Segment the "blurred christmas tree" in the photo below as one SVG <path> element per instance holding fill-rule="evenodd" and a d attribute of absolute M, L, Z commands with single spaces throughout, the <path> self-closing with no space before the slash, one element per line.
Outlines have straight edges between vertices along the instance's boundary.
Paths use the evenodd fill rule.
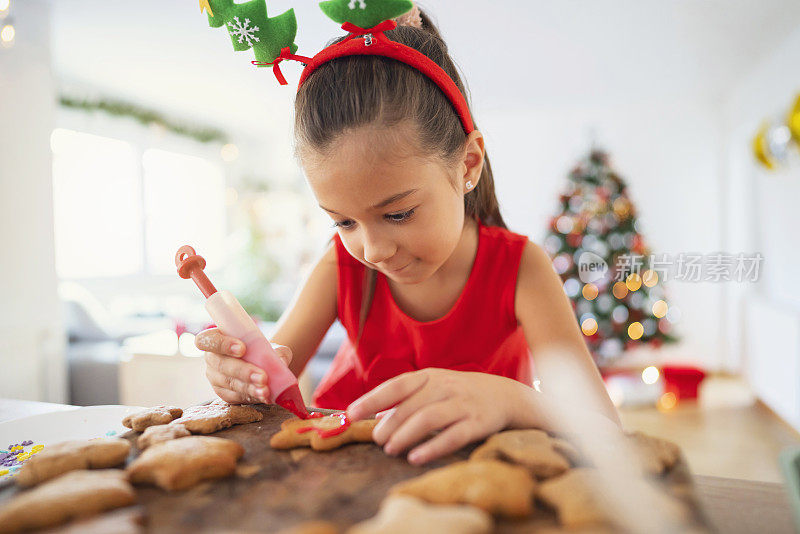
<path fill-rule="evenodd" d="M 664 296 L 663 279 L 666 269 L 658 267 L 659 259 L 645 247 L 634 207 L 628 197 L 625 183 L 611 168 L 607 154 L 598 150 L 594 150 L 570 172 L 567 189 L 560 197 L 560 213 L 552 218 L 548 234 L 544 243 L 563 282 L 565 291 L 570 298 L 588 346 L 599 366 L 608 365 L 626 350 L 645 343 L 657 348 L 664 343 L 678 340 L 671 334 L 672 325 L 667 316 L 669 308 Z"/>

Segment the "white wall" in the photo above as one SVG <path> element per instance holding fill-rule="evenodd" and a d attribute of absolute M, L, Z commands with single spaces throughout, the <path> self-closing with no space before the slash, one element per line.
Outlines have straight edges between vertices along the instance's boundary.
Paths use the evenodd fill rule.
<path fill-rule="evenodd" d="M 796 158 L 793 166 L 782 172 L 770 173 L 757 166 L 751 156 L 750 142 L 763 119 L 782 119 L 800 89 L 800 28 L 797 28 L 780 46 L 756 65 L 734 90 L 726 105 L 725 120 L 729 134 L 726 149 L 727 178 L 725 183 L 726 213 L 726 229 L 724 240 L 726 248 L 760 251 L 765 258 L 762 279 L 757 286 L 731 286 L 726 296 L 726 304 L 733 334 L 729 340 L 729 351 L 742 361 L 747 375 L 759 395 L 781 415 L 800 429 L 800 376 L 796 371 L 800 366 L 800 287 L 797 276 L 800 254 L 798 231 L 800 227 L 800 165 Z"/>
<path fill-rule="evenodd" d="M 49 137 L 52 129 L 55 100 L 50 64 L 50 3 L 43 0 L 14 1 L 11 13 L 17 30 L 14 47 L 0 50 L 0 146 L 2 150 L 0 161 L 0 284 L 2 291 L 0 313 L 0 397 L 55 401 L 65 401 L 64 343 L 55 275 L 51 164 Z"/>

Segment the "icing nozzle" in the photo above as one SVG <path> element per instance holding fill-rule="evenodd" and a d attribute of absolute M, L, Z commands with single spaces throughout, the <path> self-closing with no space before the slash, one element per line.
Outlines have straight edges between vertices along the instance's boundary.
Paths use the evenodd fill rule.
<path fill-rule="evenodd" d="M 194 248 L 188 245 L 184 245 L 177 250 L 175 261 L 179 276 L 185 279 L 191 278 L 196 284 L 206 298 L 217 292 L 217 290 L 205 274 L 203 270 L 206 266 L 206 262 L 204 258 L 196 254 Z"/>
<path fill-rule="evenodd" d="M 293 413 L 301 419 L 308 419 L 309 415 L 302 397 L 302 395 L 297 384 L 295 384 L 288 387 L 275 399 L 275 403 L 285 408 Z"/>

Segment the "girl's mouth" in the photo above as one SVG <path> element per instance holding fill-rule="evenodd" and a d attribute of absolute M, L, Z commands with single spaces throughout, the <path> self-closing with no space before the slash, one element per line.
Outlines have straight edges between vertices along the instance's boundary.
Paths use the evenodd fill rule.
<path fill-rule="evenodd" d="M 408 267 L 411 263 L 410 263 L 405 266 L 399 269 L 393 270 L 389 270 L 389 272 L 394 273 L 398 273 L 402 271 Z"/>

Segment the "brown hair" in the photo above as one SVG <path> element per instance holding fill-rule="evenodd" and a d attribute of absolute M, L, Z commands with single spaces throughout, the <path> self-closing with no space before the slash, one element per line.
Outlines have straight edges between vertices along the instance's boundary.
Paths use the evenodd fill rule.
<path fill-rule="evenodd" d="M 461 157 L 466 141 L 466 135 L 454 107 L 434 82 L 415 69 L 399 61 L 379 56 L 348 56 L 334 59 L 318 67 L 301 86 L 295 99 L 295 137 L 298 154 L 306 147 L 324 155 L 332 149 L 337 138 L 346 130 L 371 125 L 390 128 L 407 121 L 416 125 L 418 146 L 448 162 L 455 162 Z M 437 28 L 421 10 L 422 28 L 400 26 L 384 33 L 388 38 L 417 50 L 438 64 L 452 79 L 468 101 L 467 93 L 458 71 Z M 465 217 L 478 217 L 484 225 L 506 227 L 495 194 L 491 165 L 486 154 L 479 182 L 475 188 L 464 196 Z M 377 274 L 374 269 L 366 268 L 357 343 L 361 335 L 371 303 Z"/>

